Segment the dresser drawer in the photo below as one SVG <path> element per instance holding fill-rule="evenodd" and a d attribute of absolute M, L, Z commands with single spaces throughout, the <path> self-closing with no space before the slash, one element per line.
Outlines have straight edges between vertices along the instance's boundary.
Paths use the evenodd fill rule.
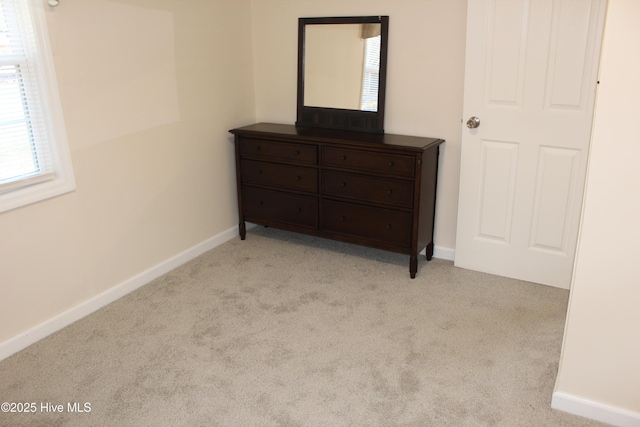
<path fill-rule="evenodd" d="M 345 235 L 354 236 L 404 247 L 410 247 L 411 243 L 412 215 L 408 213 L 331 201 L 323 201 L 321 210 L 324 231 L 335 232 Z"/>
<path fill-rule="evenodd" d="M 413 181 L 404 181 L 366 176 L 362 176 L 336 172 L 324 171 L 322 177 L 322 191 L 324 195 L 348 198 L 409 208 L 413 208 Z"/>
<path fill-rule="evenodd" d="M 255 157 L 261 157 L 276 160 L 292 161 L 317 165 L 317 146 L 313 145 L 275 142 L 256 139 L 244 138 L 240 138 L 238 143 L 240 155 L 244 157 L 248 156 Z"/>
<path fill-rule="evenodd" d="M 252 183 L 317 193 L 318 189 L 318 173 L 317 169 L 298 166 L 287 165 L 243 159 L 241 162 L 241 175 L 243 183 Z"/>
<path fill-rule="evenodd" d="M 243 213 L 248 217 L 253 217 L 317 229 L 318 225 L 318 199 L 315 197 L 298 195 L 246 186 L 242 186 L 243 204 Z"/>
<path fill-rule="evenodd" d="M 415 158 L 412 156 L 355 150 L 332 147 L 323 147 L 322 152 L 322 164 L 325 166 L 330 166 L 353 169 L 370 172 L 388 174 L 406 177 L 414 177 L 414 172 Z"/>

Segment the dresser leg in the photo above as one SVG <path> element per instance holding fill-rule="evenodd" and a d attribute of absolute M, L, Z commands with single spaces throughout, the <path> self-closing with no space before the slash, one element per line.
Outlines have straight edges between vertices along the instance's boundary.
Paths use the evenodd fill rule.
<path fill-rule="evenodd" d="M 418 264 L 417 256 L 411 255 L 410 258 L 410 276 L 413 280 L 416 276 L 417 270 L 417 262 Z"/>
<path fill-rule="evenodd" d="M 426 258 L 429 262 L 432 259 L 434 250 L 434 245 L 433 243 L 429 243 L 426 248 Z"/>
<path fill-rule="evenodd" d="M 246 226 L 244 221 L 241 221 L 239 224 L 239 233 L 241 240 L 245 240 L 246 236 Z"/>

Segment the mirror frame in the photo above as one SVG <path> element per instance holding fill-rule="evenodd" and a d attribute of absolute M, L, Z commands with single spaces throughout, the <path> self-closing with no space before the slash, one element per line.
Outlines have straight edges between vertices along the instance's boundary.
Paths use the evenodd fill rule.
<path fill-rule="evenodd" d="M 359 16 L 357 17 L 333 17 L 299 18 L 298 37 L 298 71 L 297 94 L 297 115 L 296 126 L 303 127 L 315 127 L 375 133 L 384 133 L 384 117 L 386 84 L 389 16 Z M 366 24 L 368 23 L 377 23 L 381 25 L 380 60 L 378 95 L 378 104 L 376 112 L 335 108 L 308 106 L 304 106 L 305 40 L 306 25 L 331 24 Z"/>

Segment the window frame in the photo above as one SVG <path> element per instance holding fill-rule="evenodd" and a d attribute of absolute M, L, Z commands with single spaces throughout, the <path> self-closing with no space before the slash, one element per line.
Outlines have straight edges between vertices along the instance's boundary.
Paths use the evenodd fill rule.
<path fill-rule="evenodd" d="M 32 62 L 36 84 L 39 91 L 41 108 L 46 135 L 46 142 L 48 153 L 48 170 L 40 175 L 33 176 L 20 180 L 14 181 L 0 192 L 0 213 L 70 192 L 76 190 L 76 185 L 58 88 L 57 81 L 46 21 L 45 2 L 41 0 L 23 0 L 28 11 L 33 32 L 36 50 L 35 57 Z"/>

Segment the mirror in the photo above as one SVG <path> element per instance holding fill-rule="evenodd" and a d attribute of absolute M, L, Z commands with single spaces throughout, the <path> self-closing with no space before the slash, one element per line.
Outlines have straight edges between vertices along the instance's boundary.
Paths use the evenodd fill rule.
<path fill-rule="evenodd" d="M 299 18 L 298 105 L 296 126 L 306 126 L 383 133 L 388 29 L 388 16 L 367 16 L 363 17 Z"/>
<path fill-rule="evenodd" d="M 366 111 L 377 111 L 380 43 L 380 24 L 343 24 L 307 25 L 305 35 L 304 90 L 304 106 L 339 108 Z"/>

